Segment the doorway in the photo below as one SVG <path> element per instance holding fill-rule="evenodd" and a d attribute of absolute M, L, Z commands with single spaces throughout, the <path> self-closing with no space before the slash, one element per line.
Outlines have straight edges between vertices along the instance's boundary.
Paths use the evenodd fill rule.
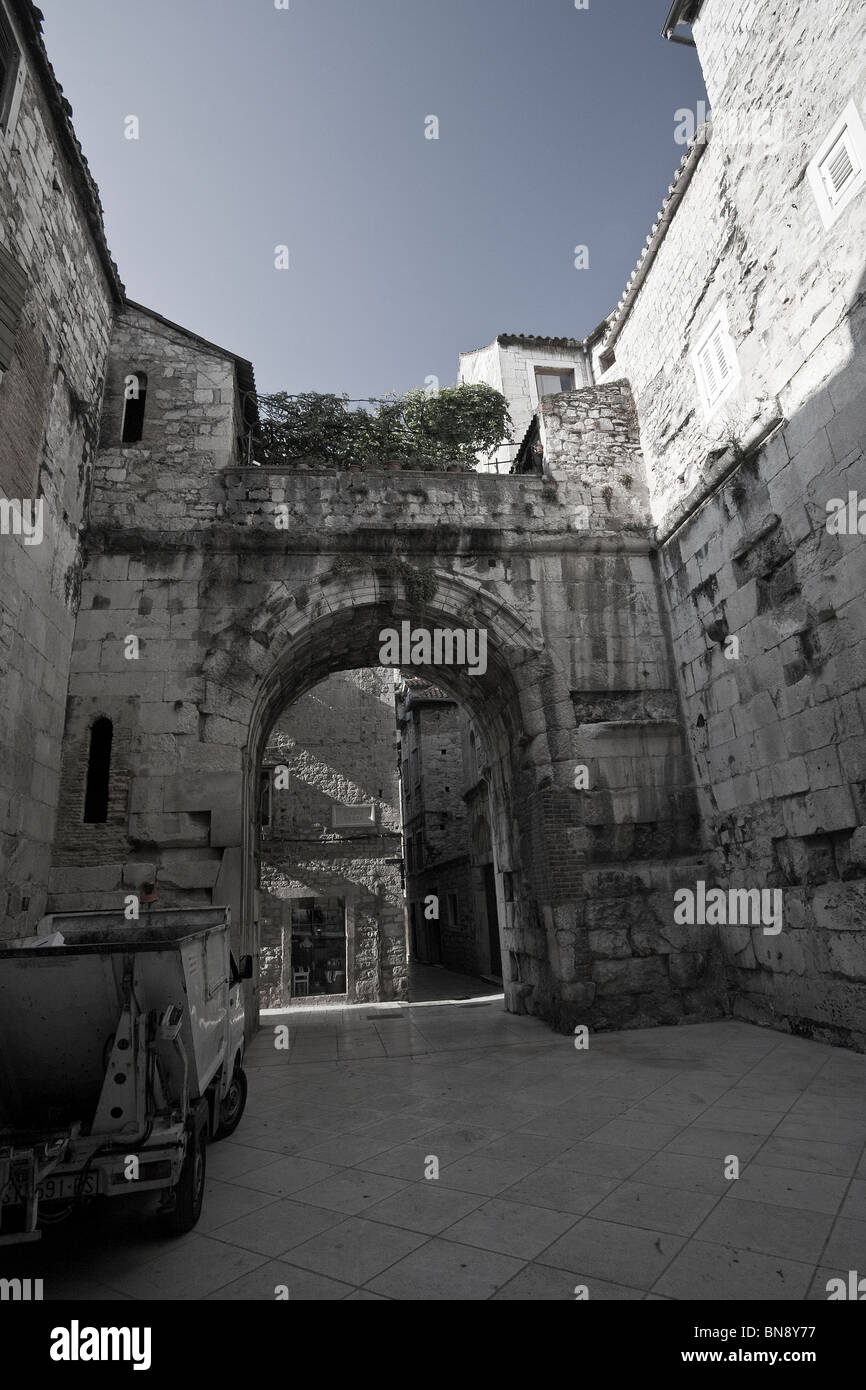
<path fill-rule="evenodd" d="M 490 965 L 489 974 L 497 978 L 502 978 L 502 968 L 500 935 L 494 866 L 486 863 L 483 868 L 488 940 Z"/>
<path fill-rule="evenodd" d="M 316 995 L 342 994 L 346 992 L 347 947 L 345 902 L 343 898 L 295 898 L 291 904 L 291 958 L 292 974 L 291 993 L 293 998 Z"/>

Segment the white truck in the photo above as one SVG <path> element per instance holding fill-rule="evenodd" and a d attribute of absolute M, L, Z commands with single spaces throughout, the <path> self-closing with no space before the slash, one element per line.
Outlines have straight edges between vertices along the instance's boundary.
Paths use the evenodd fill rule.
<path fill-rule="evenodd" d="M 42 919 L 37 938 L 0 943 L 0 1244 L 40 1239 L 40 1208 L 55 1222 L 91 1197 L 162 1191 L 161 1210 L 178 1233 L 189 1231 L 199 1218 L 204 1190 L 207 1140 L 230 1134 L 240 1123 L 248 1089 L 243 1069 L 244 1015 L 241 982 L 252 976 L 252 956 L 235 962 L 230 949 L 230 914 L 228 908 L 152 909 L 133 922 L 116 911 L 58 914 Z"/>

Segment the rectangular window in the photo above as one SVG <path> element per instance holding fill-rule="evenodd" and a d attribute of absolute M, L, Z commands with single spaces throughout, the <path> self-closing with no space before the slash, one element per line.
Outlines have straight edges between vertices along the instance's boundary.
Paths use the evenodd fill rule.
<path fill-rule="evenodd" d="M 455 927 L 458 923 L 458 909 L 459 911 L 458 896 L 454 893 L 449 893 L 447 896 L 449 919 L 450 924 Z"/>
<path fill-rule="evenodd" d="M 376 822 L 376 811 L 374 803 L 341 804 L 337 803 L 332 806 L 332 829 L 375 828 Z"/>
<path fill-rule="evenodd" d="M 9 369 L 14 353 L 15 341 L 19 326 L 27 289 L 27 278 L 23 270 L 9 253 L 0 246 L 0 373 Z"/>
<path fill-rule="evenodd" d="M 831 227 L 851 201 L 866 185 L 866 130 L 857 107 L 852 100 L 822 143 L 806 170 L 825 228 Z"/>
<path fill-rule="evenodd" d="M 573 370 L 558 371 L 551 368 L 536 368 L 535 372 L 538 396 L 539 400 L 546 396 L 563 392 L 571 391 L 575 389 Z"/>
<path fill-rule="evenodd" d="M 0 5 L 0 129 L 5 130 L 9 122 L 20 61 L 20 53 L 13 33 L 2 7 Z"/>
<path fill-rule="evenodd" d="M 260 776 L 260 822 L 263 834 L 271 825 L 271 819 L 272 803 L 271 798 L 274 770 L 273 766 L 261 769 Z"/>
<path fill-rule="evenodd" d="M 728 396 L 740 379 L 740 372 L 735 347 L 728 331 L 727 318 L 724 308 L 720 307 L 710 318 L 697 341 L 692 357 L 706 415 L 711 415 L 719 404 Z"/>
<path fill-rule="evenodd" d="M 292 997 L 313 995 L 342 994 L 346 992 L 346 923 L 345 900 L 341 898 L 307 898 L 291 900 L 291 947 Z"/>

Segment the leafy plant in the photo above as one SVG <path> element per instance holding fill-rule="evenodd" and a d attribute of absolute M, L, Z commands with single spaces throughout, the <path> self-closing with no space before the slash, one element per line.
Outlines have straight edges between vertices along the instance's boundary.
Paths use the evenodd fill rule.
<path fill-rule="evenodd" d="M 511 437 L 511 422 L 505 396 L 483 383 L 444 388 L 434 393 L 414 389 L 401 396 L 392 394 L 377 402 L 374 413 L 362 408 L 351 409 L 347 395 L 306 393 L 293 397 L 282 391 L 259 397 L 260 421 L 256 451 L 257 462 L 274 466 L 305 462 L 334 467 L 348 467 L 352 463 L 374 468 L 393 458 L 412 468 L 443 470 L 449 466 L 474 467 L 479 452 L 488 452 Z"/>
<path fill-rule="evenodd" d="M 348 397 L 308 392 L 292 397 L 283 391 L 259 397 L 260 424 L 257 454 L 259 462 L 278 466 L 288 463 L 304 460 L 346 465 L 364 444 L 364 439 L 370 416 L 366 411 L 354 412 L 348 409 Z"/>

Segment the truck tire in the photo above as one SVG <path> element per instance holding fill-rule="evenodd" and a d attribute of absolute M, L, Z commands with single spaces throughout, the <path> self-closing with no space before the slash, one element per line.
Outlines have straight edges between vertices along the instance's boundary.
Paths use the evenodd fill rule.
<path fill-rule="evenodd" d="M 206 1124 L 194 1124 L 188 1136 L 187 1150 L 179 1179 L 174 1191 L 175 1203 L 168 1217 L 170 1228 L 177 1234 L 184 1234 L 191 1230 L 198 1221 L 201 1212 L 205 1185 L 207 1129 Z"/>
<path fill-rule="evenodd" d="M 230 1136 L 237 1128 L 244 1113 L 248 1088 L 246 1075 L 241 1066 L 237 1064 L 229 1088 L 220 1106 L 218 1126 L 214 1138 L 218 1140 Z"/>

